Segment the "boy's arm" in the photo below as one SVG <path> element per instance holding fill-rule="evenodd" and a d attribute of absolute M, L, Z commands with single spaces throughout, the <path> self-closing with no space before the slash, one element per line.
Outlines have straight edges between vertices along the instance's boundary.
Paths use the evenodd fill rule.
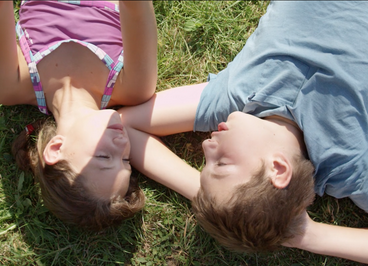
<path fill-rule="evenodd" d="M 207 83 L 202 83 L 200 84 L 179 87 L 162 91 L 154 95 L 149 101 L 137 106 L 121 108 L 118 112 L 120 113 L 123 124 L 132 128 L 158 136 L 163 136 L 183 132 L 192 131 L 197 107 L 199 103 L 201 94 Z"/>
<path fill-rule="evenodd" d="M 197 170 L 191 167 L 167 148 L 158 138 L 137 130 L 131 128 L 127 128 L 132 148 L 130 156 L 130 161 L 133 167 L 150 178 L 164 185 L 191 200 L 196 195 L 200 185 L 200 172 Z"/>
<path fill-rule="evenodd" d="M 305 212 L 305 230 L 304 235 L 298 236 L 284 244 L 285 246 L 297 248 L 324 255 L 339 257 L 368 264 L 368 230 L 331 225 L 314 222 Z"/>
<path fill-rule="evenodd" d="M 157 34 L 156 21 L 152 1 L 119 1 L 120 18 L 122 37 L 124 49 L 124 66 L 122 71 L 119 76 L 123 85 L 124 91 L 118 96 L 122 99 L 127 99 L 127 104 L 132 105 L 139 104 L 148 100 L 153 95 L 156 88 L 157 74 Z"/>

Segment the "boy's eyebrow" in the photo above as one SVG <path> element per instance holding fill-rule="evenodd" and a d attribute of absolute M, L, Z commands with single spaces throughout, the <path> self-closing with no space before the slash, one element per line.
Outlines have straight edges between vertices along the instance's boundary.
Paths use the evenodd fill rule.
<path fill-rule="evenodd" d="M 209 173 L 211 176 L 212 177 L 218 179 L 223 178 L 229 175 L 229 173 L 224 174 L 226 173 L 220 174 L 216 173 L 215 170 L 211 169 Z"/>

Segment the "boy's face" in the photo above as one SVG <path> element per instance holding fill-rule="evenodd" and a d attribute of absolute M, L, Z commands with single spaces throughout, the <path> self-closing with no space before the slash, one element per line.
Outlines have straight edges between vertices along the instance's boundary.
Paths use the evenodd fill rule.
<path fill-rule="evenodd" d="M 262 159 L 267 158 L 268 148 L 268 143 L 273 140 L 273 127 L 266 121 L 251 115 L 241 112 L 235 112 L 230 114 L 226 123 L 220 123 L 218 127 L 218 131 L 212 133 L 211 139 L 206 140 L 202 143 L 206 159 L 206 165 L 203 169 L 201 175 L 201 186 L 205 193 L 211 197 L 215 197 L 217 202 L 221 202 L 228 199 L 234 188 L 238 185 L 248 182 L 252 176 L 259 170 L 262 164 Z"/>

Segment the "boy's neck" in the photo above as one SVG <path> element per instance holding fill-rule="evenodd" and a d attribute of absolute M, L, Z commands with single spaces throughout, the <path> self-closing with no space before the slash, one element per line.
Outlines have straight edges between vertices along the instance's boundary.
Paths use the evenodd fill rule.
<path fill-rule="evenodd" d="M 307 157 L 307 150 L 305 144 L 302 130 L 299 127 L 295 122 L 286 118 L 279 116 L 273 115 L 265 118 L 263 119 L 273 123 L 279 126 L 281 130 L 283 130 L 291 145 L 296 145 L 303 155 Z"/>

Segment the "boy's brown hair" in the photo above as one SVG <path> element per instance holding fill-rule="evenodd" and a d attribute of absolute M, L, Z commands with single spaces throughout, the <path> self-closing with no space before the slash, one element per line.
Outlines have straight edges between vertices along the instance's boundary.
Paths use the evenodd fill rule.
<path fill-rule="evenodd" d="M 238 186 L 234 190 L 234 194 L 224 203 L 220 205 L 216 203 L 214 199 L 205 194 L 203 189 L 201 188 L 192 203 L 193 211 L 200 225 L 221 244 L 230 249 L 235 251 L 248 252 L 255 252 L 274 251 L 283 243 L 294 236 L 303 233 L 303 212 L 313 201 L 315 196 L 313 174 L 314 168 L 310 161 L 300 156 L 294 158 L 293 171 L 293 175 L 289 184 L 286 188 L 282 189 L 275 188 L 272 183 L 270 178 L 265 175 L 265 167 L 264 163 L 258 173 L 253 176 L 249 182 Z"/>
<path fill-rule="evenodd" d="M 56 127 L 53 121 L 47 120 L 46 122 L 42 121 L 37 121 L 31 125 L 37 131 L 39 131 L 36 146 L 33 142 L 30 135 L 24 130 L 16 139 L 13 143 L 12 152 L 20 169 L 25 170 L 32 170 L 41 188 L 41 193 L 45 206 L 61 220 L 67 223 L 72 224 L 94 230 L 100 230 L 106 227 L 119 224 L 123 220 L 133 216 L 137 212 L 143 208 L 145 199 L 143 192 L 138 186 L 137 182 L 131 179 L 129 188 L 126 195 L 118 195 L 106 200 L 94 196 L 92 192 L 88 190 L 83 177 L 75 173 L 70 167 L 68 161 L 60 161 L 53 165 L 46 165 L 43 159 L 43 152 L 47 144 L 56 133 Z"/>

